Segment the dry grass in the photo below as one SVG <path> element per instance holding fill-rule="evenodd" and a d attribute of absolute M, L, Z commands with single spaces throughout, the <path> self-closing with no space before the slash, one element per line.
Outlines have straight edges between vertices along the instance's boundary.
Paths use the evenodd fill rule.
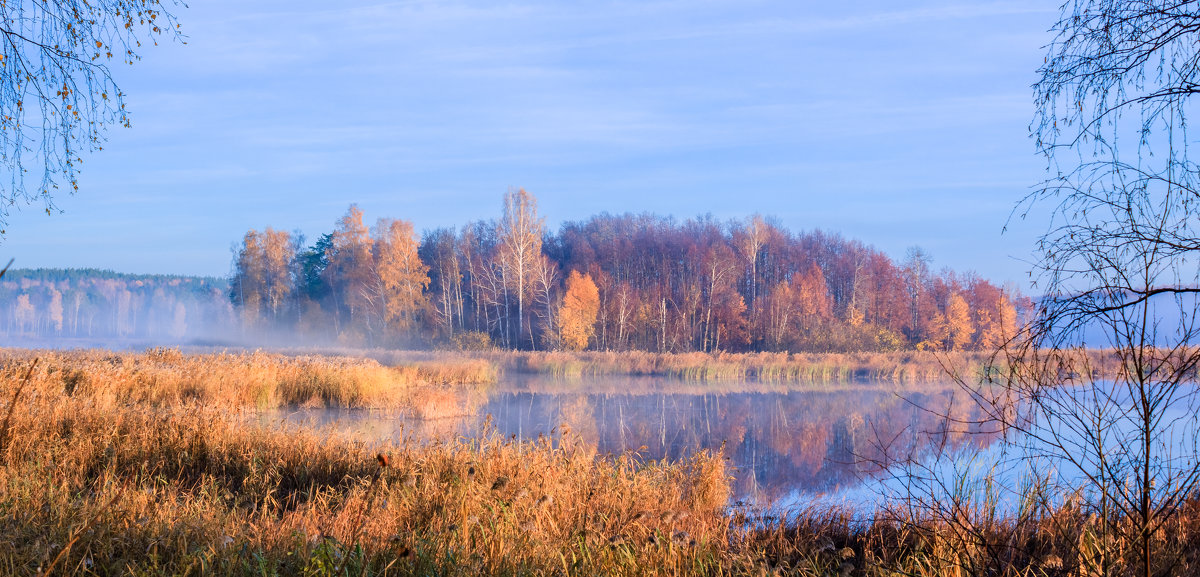
<path fill-rule="evenodd" d="M 416 377 L 420 382 L 432 384 L 449 385 L 489 385 L 495 383 L 498 379 L 498 369 L 495 364 L 483 359 L 460 357 L 452 357 L 444 356 L 439 358 L 412 362 L 406 365 L 402 363 L 394 366 L 407 366 L 416 372 Z"/>
<path fill-rule="evenodd" d="M 368 445 L 307 430 L 259 427 L 228 408 L 251 396 L 229 381 L 255 374 L 256 387 L 292 388 L 298 400 L 326 399 L 318 391 L 340 386 L 363 391 L 329 398 L 391 398 L 353 380 L 394 374 L 373 363 L 281 358 L 268 355 L 186 356 L 170 350 L 143 355 L 94 353 L 45 354 L 32 370 L 33 353 L 9 352 L 0 361 L 0 518 L 0 574 L 9 575 L 716 575 L 965 575 L 1034 576 L 1099 574 L 1102 561 L 1112 575 L 1127 574 L 1137 557 L 1129 543 L 1100 532 L 1096 516 L 1071 499 L 1012 518 L 978 518 L 968 506 L 949 516 L 861 518 L 831 507 L 788 512 L 782 519 L 748 518 L 727 508 L 729 477 L 721 454 L 701 454 L 682 462 L 643 462 L 631 456 L 601 456 L 566 430 L 560 442 L 504 442 L 497 438 L 426 445 Z M 1193 503 L 1153 536 L 1157 562 L 1165 575 L 1197 573 L 1200 505 Z"/>
<path fill-rule="evenodd" d="M 12 441 L 0 456 L 0 574 L 33 575 L 51 568 L 62 574 L 306 574 L 329 575 L 394 574 L 685 574 L 718 572 L 729 529 L 722 511 L 729 491 L 724 462 L 719 455 L 703 455 L 678 463 L 643 463 L 631 458 L 599 458 L 567 432 L 557 446 L 544 442 L 507 444 L 496 440 L 423 446 L 368 446 L 304 431 L 255 428 L 236 416 L 191 402 L 153 408 L 108 395 L 92 396 L 84 388 L 67 395 L 60 380 L 47 376 L 54 362 L 35 369 L 10 423 Z M 7 399 L 21 386 L 25 363 L 9 360 L 0 373 Z"/>
<path fill-rule="evenodd" d="M 453 387 L 467 386 L 476 389 L 495 381 L 495 369 L 486 361 L 466 359 L 439 364 L 417 363 L 387 367 L 372 359 L 314 355 L 290 356 L 260 352 L 185 354 L 177 349 L 158 348 L 142 353 L 117 353 L 106 351 L 48 351 L 0 350 L 0 366 L 40 358 L 43 369 L 36 378 L 57 383 L 67 395 L 159 408 L 191 403 L 224 409 L 294 407 L 298 406 L 411 410 L 415 398 Z"/>
<path fill-rule="evenodd" d="M 731 533 L 738 541 L 730 546 L 770 574 L 806 575 L 937 576 L 949 575 L 962 576 L 1024 577 L 1131 575 L 1140 574 L 1141 560 L 1136 528 L 1129 520 L 1110 519 L 1106 524 L 1076 497 L 1066 497 L 1056 505 L 1006 516 L 990 517 L 970 512 L 970 504 L 960 502 L 955 510 L 943 509 L 937 515 L 882 510 L 873 518 L 863 518 L 835 507 L 795 511 L 749 531 Z M 1157 576 L 1181 576 L 1200 575 L 1200 501 L 1192 501 L 1153 534 L 1151 573 Z"/>
<path fill-rule="evenodd" d="M 545 352 L 495 353 L 487 357 L 510 370 L 547 374 L 567 378 L 589 376 L 615 375 L 663 376 L 692 381 L 709 382 L 749 381 L 763 383 L 888 382 L 905 383 L 946 381 L 948 368 L 969 375 L 981 374 L 990 359 L 989 354 L 964 352 L 958 353 L 911 352 L 883 353 L 738 353 L 696 353 L 665 353 L 633 352 L 587 352 L 583 353 Z"/>
<path fill-rule="evenodd" d="M 535 373 L 563 379 L 611 376 L 657 376 L 696 382 L 744 382 L 766 384 L 815 384 L 861 382 L 912 383 L 945 382 L 948 369 L 973 380 L 983 373 L 994 359 L 990 353 L 911 351 L 884 353 L 658 353 L 639 351 L 612 352 L 526 351 L 400 351 L 339 349 L 306 351 L 297 349 L 293 354 L 364 357 L 375 359 L 383 365 L 421 370 L 421 378 L 427 381 L 461 384 L 492 384 L 504 373 Z"/>
<path fill-rule="evenodd" d="M 695 383 L 750 383 L 770 385 L 864 383 L 919 384 L 948 382 L 951 374 L 968 382 L 977 382 L 986 375 L 1003 376 L 1007 369 L 1005 355 L 982 351 L 917 351 L 842 353 L 701 353 L 657 353 L 641 351 L 612 352 L 524 351 L 428 351 L 338 350 L 324 353 L 374 358 L 385 366 L 408 367 L 422 371 L 421 378 L 429 381 L 463 384 L 490 384 L 506 373 L 540 374 L 565 380 L 612 376 L 648 376 L 672 378 Z M 1078 365 L 1087 367 L 1093 378 L 1110 378 L 1121 370 L 1121 360 L 1113 350 L 1090 349 L 1069 352 L 1084 358 Z"/>

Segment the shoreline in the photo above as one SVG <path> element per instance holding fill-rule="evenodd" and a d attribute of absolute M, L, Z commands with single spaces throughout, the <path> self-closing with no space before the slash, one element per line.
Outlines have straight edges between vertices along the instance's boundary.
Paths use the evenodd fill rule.
<path fill-rule="evenodd" d="M 601 455 L 566 432 L 563 441 L 506 442 L 500 439 L 370 447 L 341 435 L 245 425 L 233 408 L 272 402 L 348 406 L 395 398 L 379 381 L 383 374 L 408 393 L 421 383 L 420 368 L 386 367 L 373 360 L 299 357 L 262 353 L 190 355 L 168 348 L 145 353 L 9 351 L 0 356 L 0 415 L 0 509 L 6 512 L 0 544 L 0 570 L 9 574 L 291 575 L 559 574 L 576 575 L 850 575 L 937 574 L 969 568 L 993 568 L 1003 574 L 1086 571 L 1095 521 L 1075 497 L 1056 498 L 1014 517 L 987 517 L 985 503 L 961 503 L 958 509 L 921 508 L 918 501 L 891 503 L 870 519 L 831 504 L 783 511 L 774 518 L 747 518 L 745 512 L 729 506 L 730 478 L 721 452 L 700 452 L 684 460 L 643 461 L 626 455 Z M 1190 501 L 1154 541 L 1157 555 L 1181 555 L 1191 543 L 1178 537 L 1200 528 L 1200 502 Z M 1114 559 L 1134 558 L 1128 543 L 1106 544 Z"/>

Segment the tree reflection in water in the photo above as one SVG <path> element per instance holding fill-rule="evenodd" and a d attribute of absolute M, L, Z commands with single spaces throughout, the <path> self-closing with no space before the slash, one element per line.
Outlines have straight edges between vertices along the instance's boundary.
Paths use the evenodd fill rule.
<path fill-rule="evenodd" d="M 425 420 L 369 412 L 305 411 L 289 414 L 289 422 L 315 426 L 329 426 L 371 440 L 406 440 L 420 442 L 456 436 L 477 437 L 490 431 L 514 439 L 535 439 L 543 435 L 558 439 L 564 429 L 602 454 L 634 452 L 644 460 L 678 459 L 698 450 L 723 449 L 732 466 L 734 499 L 766 504 L 791 495 L 832 493 L 850 487 L 877 472 L 870 463 L 886 462 L 891 451 L 908 452 L 912 444 L 944 439 L 948 447 L 984 447 L 993 436 L 945 427 L 942 415 L 958 389 L 951 386 L 924 385 L 911 387 L 865 384 L 791 389 L 750 384 L 701 384 L 657 378 L 599 378 L 568 382 L 532 377 L 505 383 L 493 390 L 475 415 L 452 419 Z M 962 414 L 959 422 L 971 421 L 969 414 Z"/>

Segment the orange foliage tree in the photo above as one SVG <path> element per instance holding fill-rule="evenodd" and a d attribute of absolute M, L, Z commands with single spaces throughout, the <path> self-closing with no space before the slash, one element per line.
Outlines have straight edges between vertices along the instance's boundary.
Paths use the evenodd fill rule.
<path fill-rule="evenodd" d="M 969 305 L 961 295 L 955 293 L 950 296 L 946 309 L 946 323 L 950 350 L 961 350 L 970 343 L 974 331 L 972 325 Z"/>
<path fill-rule="evenodd" d="M 566 290 L 558 316 L 560 339 L 563 346 L 571 350 L 582 350 L 586 348 L 595 331 L 595 325 L 600 306 L 599 292 L 590 275 L 582 275 L 577 271 L 571 271 L 566 283 Z"/>
<path fill-rule="evenodd" d="M 383 305 L 383 317 L 388 329 L 395 334 L 408 333 L 416 325 L 419 315 L 428 305 L 428 298 L 425 292 L 430 283 L 429 267 L 422 262 L 418 255 L 418 244 L 412 223 L 404 220 L 380 219 L 376 224 L 373 247 L 377 292 Z"/>
<path fill-rule="evenodd" d="M 253 230 L 246 233 L 238 253 L 230 295 L 242 307 L 243 317 L 249 324 L 255 324 L 265 316 L 273 323 L 277 323 L 281 318 L 294 286 L 291 276 L 291 266 L 296 253 L 291 235 L 285 231 L 277 231 L 267 227 L 263 233 Z"/>
<path fill-rule="evenodd" d="M 351 205 L 346 214 L 339 220 L 332 234 L 328 255 L 328 264 L 323 272 L 326 278 L 334 300 L 334 311 L 335 329 L 340 337 L 349 329 L 353 331 L 365 330 L 371 332 L 369 312 L 372 308 L 370 299 L 373 276 L 372 242 L 368 229 L 363 223 L 363 212 L 355 205 Z"/>
<path fill-rule="evenodd" d="M 811 330 L 822 326 L 832 319 L 832 305 L 830 301 L 828 287 L 823 273 L 817 263 L 812 263 L 808 271 L 797 281 L 793 281 L 796 286 L 795 295 L 797 307 L 803 326 Z"/>
<path fill-rule="evenodd" d="M 1001 293 L 996 295 L 981 307 L 976 314 L 978 321 L 977 348 L 984 350 L 994 350 L 998 348 L 1015 335 L 1016 331 L 1016 310 L 1011 300 Z"/>
<path fill-rule="evenodd" d="M 296 328 L 333 326 L 332 334 L 348 345 L 406 332 L 428 342 L 456 343 L 458 335 L 513 348 L 560 347 L 563 325 L 558 316 L 567 281 L 559 271 L 585 272 L 599 294 L 593 334 L 581 345 L 607 350 L 707 351 L 780 350 L 820 352 L 883 351 L 910 348 L 953 350 L 992 348 L 1016 331 L 1016 322 L 1029 303 L 972 274 L 960 276 L 951 271 L 931 272 L 931 257 L 914 248 L 902 266 L 872 247 L 823 232 L 793 233 L 760 217 L 725 223 L 708 216 L 682 221 L 648 214 L 600 215 L 583 222 L 564 222 L 559 231 L 547 235 L 533 196 L 521 188 L 504 194 L 504 211 L 498 219 L 427 231 L 418 245 L 411 223 L 382 219 L 369 235 L 359 208 L 352 206 L 334 230 L 303 251 L 274 239 L 275 232 L 247 234 L 242 262 L 230 295 L 248 319 L 279 314 L 271 301 L 292 309 Z M 269 284 L 263 266 L 282 272 Z M 285 273 L 290 259 L 291 287 Z"/>

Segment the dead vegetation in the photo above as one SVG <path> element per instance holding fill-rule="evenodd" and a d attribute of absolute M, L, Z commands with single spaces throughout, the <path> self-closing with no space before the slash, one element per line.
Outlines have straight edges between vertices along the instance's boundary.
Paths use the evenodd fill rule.
<path fill-rule="evenodd" d="M 52 359 L 28 371 L 32 360 L 7 358 L 2 370 L 5 399 L 17 407 L 6 427 L 10 441 L 0 454 L 0 574 L 304 574 L 324 575 L 530 573 L 642 573 L 647 566 L 669 575 L 716 567 L 730 530 L 723 513 L 729 485 L 721 456 L 703 455 L 678 463 L 644 463 L 632 457 L 601 458 L 566 431 L 560 442 L 505 443 L 500 440 L 372 447 L 307 431 L 259 428 L 203 401 L 210 397 L 149 396 L 135 402 L 117 386 L 101 386 L 103 376 L 90 374 L 68 394 L 66 381 L 77 377 Z"/>
<path fill-rule="evenodd" d="M 498 364 L 512 370 L 540 373 L 569 378 L 587 376 L 623 375 L 668 377 L 700 382 L 726 382 L 747 381 L 763 383 L 786 383 L 809 384 L 864 382 L 918 383 L 946 381 L 946 366 L 971 372 L 982 372 L 989 359 L 987 354 L 966 352 L 940 353 L 915 351 L 887 353 L 659 353 L 629 351 L 625 352 L 514 352 L 496 353 L 490 357 Z"/>
<path fill-rule="evenodd" d="M 398 410 L 411 409 L 413 396 L 462 387 L 480 389 L 494 382 L 496 373 L 489 362 L 470 359 L 449 359 L 436 363 L 409 363 L 386 367 L 375 360 L 342 356 L 277 354 L 261 352 L 186 354 L 175 348 L 155 348 L 139 353 L 96 350 L 74 351 L 0 350 L 0 363 L 7 365 L 40 359 L 41 369 L 33 377 L 44 386 L 61 386 L 63 395 L 164 409 L 193 404 L 211 408 L 236 409 L 264 409 L 290 407 L 364 408 Z"/>
<path fill-rule="evenodd" d="M 478 575 L 969 575 L 1028 576 L 1125 574 L 1137 556 L 1135 544 L 1097 538 L 1098 516 L 1078 499 L 1046 499 L 1012 517 L 979 517 L 969 505 L 945 515 L 900 515 L 884 510 L 869 519 L 835 507 L 811 508 L 771 517 L 728 507 L 730 472 L 720 454 L 701 454 L 680 462 L 645 462 L 632 455 L 602 456 L 566 429 L 559 441 L 511 442 L 493 437 L 478 441 L 373 446 L 308 430 L 259 426 L 229 410 L 266 387 L 268 399 L 349 404 L 395 398 L 381 384 L 396 372 L 371 362 L 285 358 L 259 354 L 196 356 L 156 350 L 146 354 L 72 353 L 64 355 L 9 352 L 0 360 L 1 438 L 0 456 L 0 573 L 14 575 Z M 1200 511 L 1193 503 L 1153 536 L 1160 574 L 1184 575 L 1196 572 Z M 254 386 L 236 386 L 229 381 L 249 377 Z M 358 391 L 323 396 L 321 390 Z"/>

